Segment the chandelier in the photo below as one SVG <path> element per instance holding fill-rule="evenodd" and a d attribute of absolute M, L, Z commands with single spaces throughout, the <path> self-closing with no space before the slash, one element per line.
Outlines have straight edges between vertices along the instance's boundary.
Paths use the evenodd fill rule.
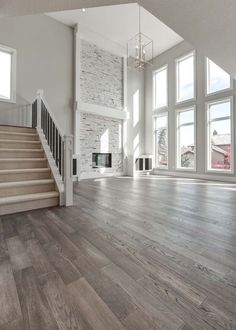
<path fill-rule="evenodd" d="M 142 6 L 138 5 L 139 11 L 139 32 L 131 39 L 127 42 L 127 66 L 132 69 L 136 69 L 136 70 L 140 71 L 144 70 L 146 64 L 152 64 L 153 62 L 153 40 L 148 37 L 141 32 L 141 7 Z"/>

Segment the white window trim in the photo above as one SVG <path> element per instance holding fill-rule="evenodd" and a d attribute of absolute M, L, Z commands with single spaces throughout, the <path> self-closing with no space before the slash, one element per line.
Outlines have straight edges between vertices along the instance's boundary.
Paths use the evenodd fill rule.
<path fill-rule="evenodd" d="M 192 105 L 194 106 L 191 106 L 179 109 L 176 109 L 175 120 L 175 132 L 176 130 L 175 139 L 175 170 L 178 171 L 196 172 L 197 166 L 196 167 L 197 155 L 197 134 L 196 129 L 197 131 L 196 118 L 196 105 Z M 194 112 L 194 143 L 195 147 L 194 162 L 194 167 L 192 168 L 180 167 L 178 163 L 179 150 L 179 134 L 178 117 L 180 112 L 191 111 L 189 110 L 193 110 Z"/>
<path fill-rule="evenodd" d="M 176 105 L 180 105 L 195 101 L 196 101 L 196 51 L 194 50 L 185 55 L 177 58 L 175 60 L 175 103 Z M 194 74 L 193 85 L 193 92 L 194 94 L 192 98 L 185 100 L 182 101 L 178 101 L 178 93 L 179 79 L 178 64 L 179 62 L 188 58 L 190 57 L 193 56 L 193 61 L 194 69 L 193 67 Z"/>
<path fill-rule="evenodd" d="M 205 153 L 205 172 L 208 173 L 214 173 L 221 174 L 230 175 L 234 174 L 234 113 L 233 109 L 234 105 L 234 101 L 233 96 L 223 98 L 212 101 L 209 101 L 205 103 L 205 115 L 206 135 L 205 133 L 206 139 L 205 144 L 206 148 Z M 210 165 L 211 157 L 209 157 L 209 147 L 210 149 L 209 140 L 209 105 L 223 103 L 228 101 L 230 101 L 230 110 L 231 130 L 231 149 L 230 166 L 230 170 L 211 169 L 209 165 Z"/>
<path fill-rule="evenodd" d="M 16 101 L 16 50 L 14 49 L 0 44 L 0 51 L 10 54 L 11 54 L 11 94 L 10 99 L 8 99 L 0 98 L 0 102 L 13 103 L 17 102 Z"/>
<path fill-rule="evenodd" d="M 214 92 L 208 92 L 208 80 L 209 60 L 211 60 L 207 57 L 205 57 L 204 65 L 205 87 L 205 97 L 208 98 L 208 97 L 217 95 L 222 94 L 228 91 L 232 91 L 233 89 L 233 79 L 230 75 L 230 86 L 231 87 L 227 88 Z"/>
<path fill-rule="evenodd" d="M 155 164 L 154 168 L 159 170 L 163 170 L 165 171 L 169 170 L 169 115 L 168 111 L 166 111 L 159 114 L 153 116 L 153 146 L 154 164 Z M 166 167 L 162 166 L 156 166 L 156 144 L 155 135 L 156 127 L 155 123 L 157 118 L 165 117 L 163 116 L 167 116 L 167 131 L 168 145 L 167 143 L 168 149 L 168 165 Z"/>
<path fill-rule="evenodd" d="M 168 64 L 166 64 L 156 70 L 153 71 L 152 76 L 153 91 L 152 100 L 152 105 L 153 111 L 161 111 L 166 110 L 169 106 L 169 95 L 168 91 L 169 81 Z M 167 100 L 167 104 L 164 106 L 160 107 L 156 107 L 156 92 L 155 94 L 156 89 L 155 82 L 156 82 L 155 75 L 164 70 L 166 70 L 167 78 L 166 90 Z"/>

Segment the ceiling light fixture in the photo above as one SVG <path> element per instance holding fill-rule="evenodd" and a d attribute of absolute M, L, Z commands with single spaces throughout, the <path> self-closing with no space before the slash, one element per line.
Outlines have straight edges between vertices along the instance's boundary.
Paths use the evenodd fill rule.
<path fill-rule="evenodd" d="M 86 9 L 84 8 L 82 8 L 82 12 L 85 13 L 86 11 Z"/>
<path fill-rule="evenodd" d="M 129 68 L 131 68 L 135 69 L 139 71 L 143 71 L 145 67 L 146 64 L 152 64 L 153 62 L 153 40 L 145 35 L 141 32 L 141 7 L 142 6 L 138 5 L 139 11 L 138 15 L 139 19 L 139 28 L 138 26 L 139 31 L 134 37 L 127 42 L 127 64 Z"/>

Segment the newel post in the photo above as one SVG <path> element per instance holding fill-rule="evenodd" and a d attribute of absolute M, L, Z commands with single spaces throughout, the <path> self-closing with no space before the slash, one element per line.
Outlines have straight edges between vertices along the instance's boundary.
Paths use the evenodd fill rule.
<path fill-rule="evenodd" d="M 72 166 L 73 146 L 73 136 L 71 135 L 65 135 L 64 138 L 64 182 L 65 202 L 65 206 L 69 206 L 73 205 L 73 189 L 72 170 Z"/>
<path fill-rule="evenodd" d="M 37 93 L 37 127 L 40 128 L 41 128 L 41 107 L 43 94 L 43 90 L 38 90 Z"/>

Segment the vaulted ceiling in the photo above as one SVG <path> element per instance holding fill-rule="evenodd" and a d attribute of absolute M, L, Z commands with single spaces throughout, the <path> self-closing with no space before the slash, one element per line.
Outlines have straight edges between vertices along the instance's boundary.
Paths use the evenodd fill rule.
<path fill-rule="evenodd" d="M 141 0 L 137 0 L 140 4 L 177 33 L 201 52 L 210 58 L 236 78 L 236 43 L 234 40 L 234 36 L 236 29 L 236 0 Z M 0 0 L 0 16 L 22 15 L 55 11 L 60 11 L 70 9 L 74 9 L 120 4 L 136 2 L 129 0 L 59 0 L 55 1 L 41 0 Z"/>
<path fill-rule="evenodd" d="M 108 51 L 115 52 L 113 45 L 115 43 L 118 51 L 117 55 L 125 56 L 127 52 L 127 41 L 134 37 L 139 28 L 139 6 L 135 3 L 130 4 L 109 6 L 104 6 L 87 9 L 85 13 L 79 9 L 75 10 L 71 10 L 49 13 L 48 15 L 57 20 L 67 25 L 72 26 L 79 24 L 79 29 L 82 39 L 85 39 L 100 46 Z M 141 8 L 141 32 L 153 40 L 153 55 L 156 56 L 169 49 L 182 41 L 183 39 L 171 29 L 145 9 Z M 100 41 L 102 36 L 102 44 Z"/>

